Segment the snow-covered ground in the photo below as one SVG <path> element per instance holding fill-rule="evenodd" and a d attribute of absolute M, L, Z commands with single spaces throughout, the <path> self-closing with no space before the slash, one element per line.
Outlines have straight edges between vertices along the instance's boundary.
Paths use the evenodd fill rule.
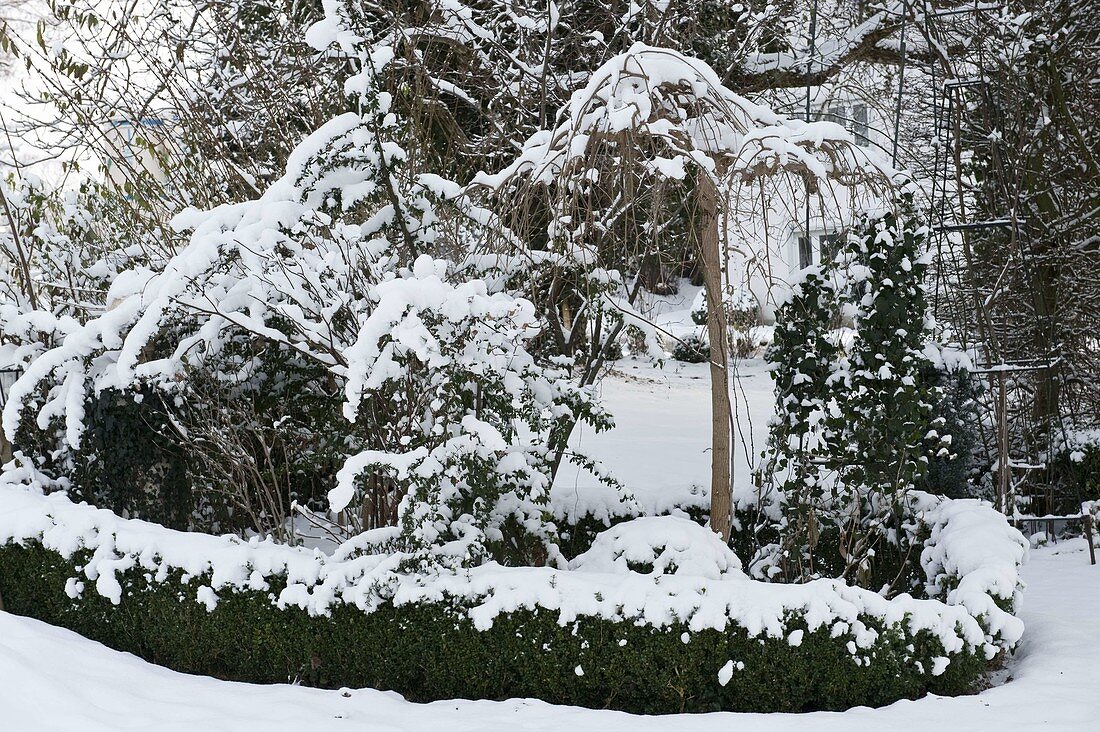
<path fill-rule="evenodd" d="M 598 384 L 600 397 L 615 419 L 616 429 L 600 434 L 582 428 L 573 434 L 572 446 L 597 459 L 623 484 L 645 513 L 665 513 L 676 507 L 709 506 L 710 452 L 710 415 L 709 364 L 688 364 L 669 359 L 656 366 L 648 359 L 623 359 L 615 364 L 610 374 Z M 731 362 L 731 407 L 736 418 L 733 475 L 735 499 L 752 491 L 750 471 L 757 463 L 767 437 L 769 417 L 774 414 L 773 386 L 763 358 L 744 358 Z M 560 471 L 550 496 L 556 515 L 623 513 L 615 509 L 623 498 L 585 471 L 569 465 Z M 702 290 L 682 279 L 676 294 L 652 297 L 640 308 L 657 328 L 660 342 L 671 351 L 676 339 L 706 332 L 692 321 L 691 311 Z"/>
<path fill-rule="evenodd" d="M 1029 585 L 1022 614 L 1028 630 L 1007 672 L 1012 676 L 1007 683 L 974 696 L 903 701 L 882 709 L 857 708 L 847 712 L 800 715 L 726 713 L 646 717 L 607 711 L 560 707 L 533 700 L 439 702 L 423 705 L 406 702 L 397 694 L 371 690 L 327 691 L 283 685 L 265 686 L 224 682 L 176 673 L 109 649 L 73 633 L 37 621 L 0 613 L 0 729 L 13 732 L 117 732 L 122 730 L 236 732 L 247 730 L 310 732 L 330 730 L 361 730 L 394 732 L 512 730 L 569 730 L 573 732 L 727 732 L 731 730 L 933 730 L 937 732 L 1055 730 L 1096 730 L 1100 724 L 1100 624 L 1095 621 L 1100 602 L 1100 566 L 1090 566 L 1081 539 L 1036 551 L 1023 573 Z"/>
<path fill-rule="evenodd" d="M 687 364 L 669 360 L 660 368 L 638 361 L 623 360 L 599 386 L 603 401 L 615 418 L 616 428 L 602 434 L 580 429 L 571 444 L 597 459 L 624 485 L 647 513 L 662 513 L 676 505 L 707 505 L 710 468 L 710 402 L 708 364 Z M 737 360 L 731 398 L 738 419 L 733 474 L 735 493 L 752 490 L 750 468 L 756 464 L 767 437 L 767 422 L 774 405 L 772 383 L 762 359 Z M 601 485 L 589 473 L 571 466 L 562 470 L 551 494 L 556 513 L 613 511 L 618 499 L 614 490 Z"/>
<path fill-rule="evenodd" d="M 397 694 L 370 690 L 335 692 L 288 686 L 257 686 L 178 674 L 40 622 L 0 613 L 0 732 L 159 730 L 384 730 L 398 732 L 425 730 L 569 730 L 573 732 L 755 730 L 876 730 L 893 728 L 953 732 L 965 730 L 1100 730 L 1100 567 L 1089 566 L 1083 540 L 1035 550 L 1023 576 L 1029 585 L 1021 613 L 1027 632 L 1005 675 L 1011 680 L 976 696 L 900 702 L 884 709 L 798 715 L 713 714 L 693 716 L 650 717 L 555 706 L 534 700 L 440 702 L 424 705 L 408 703 Z M 578 445 L 600 459 L 630 488 L 636 500 L 652 509 L 704 500 L 709 467 L 709 398 L 706 366 L 669 363 L 662 369 L 626 361 L 600 387 L 620 426 L 607 434 L 578 434 Z M 749 457 L 761 449 L 771 408 L 771 384 L 760 360 L 739 362 L 738 408 L 753 419 L 744 423 L 745 445 L 739 446 L 735 480 L 737 490 L 748 490 Z M 595 479 L 575 470 L 562 476 L 553 491 L 556 510 L 614 508 L 615 492 L 596 488 Z"/>

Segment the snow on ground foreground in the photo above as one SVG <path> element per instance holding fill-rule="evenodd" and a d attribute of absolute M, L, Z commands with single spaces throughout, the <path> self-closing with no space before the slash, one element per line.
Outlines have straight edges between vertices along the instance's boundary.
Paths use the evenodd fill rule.
<path fill-rule="evenodd" d="M 266 686 L 226 682 L 173 672 L 107 648 L 71 632 L 29 619 L 0 613 L 0 729 L 16 732 L 116 732 L 123 730 L 238 732 L 245 730 L 320 732 L 331 730 L 383 730 L 387 732 L 533 730 L 569 730 L 573 732 L 691 732 L 841 730 L 852 732 L 891 729 L 945 732 L 1035 730 L 1095 730 L 1100 713 L 1100 625 L 1093 620 L 1100 605 L 1100 566 L 1089 566 L 1082 539 L 1035 551 L 1023 572 L 1029 586 L 1021 614 L 1028 630 L 1008 670 L 1011 680 L 976 696 L 952 698 L 928 697 L 879 709 L 858 708 L 842 713 L 818 713 L 806 715 L 725 713 L 647 717 L 615 712 L 555 706 L 534 700 L 437 702 L 423 705 L 406 702 L 398 694 L 371 690 L 327 691 L 282 685 Z"/>

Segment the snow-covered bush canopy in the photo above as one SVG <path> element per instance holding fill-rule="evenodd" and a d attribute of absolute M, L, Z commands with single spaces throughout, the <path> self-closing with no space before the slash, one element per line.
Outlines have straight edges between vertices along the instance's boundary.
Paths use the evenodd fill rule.
<path fill-rule="evenodd" d="M 889 187 L 890 167 L 876 152 L 859 146 L 840 124 L 788 119 L 730 90 L 707 63 L 674 50 L 637 43 L 599 66 L 558 112 L 556 125 L 531 135 L 514 161 L 496 173 L 476 175 L 470 187 L 490 190 L 513 202 L 550 195 L 551 217 L 527 216 L 527 208 L 518 208 L 514 227 L 542 226 L 551 250 L 587 271 L 602 283 L 615 274 L 599 270 L 634 262 L 619 249 L 632 247 L 634 256 L 651 255 L 673 245 L 664 240 L 676 237 L 690 243 L 697 234 L 676 221 L 676 210 L 700 176 L 713 184 L 724 200 L 736 188 L 754 188 L 769 179 L 791 179 L 802 192 L 860 183 L 878 191 Z M 631 318 L 627 285 L 621 283 L 611 291 L 611 313 Z M 586 308 L 608 303 L 605 298 L 596 298 Z M 673 205 L 652 221 L 653 212 Z"/>
<path fill-rule="evenodd" d="M 684 205 L 698 217 L 691 201 L 693 187 L 712 186 L 718 199 L 728 202 L 736 191 L 758 191 L 781 180 L 792 190 L 819 192 L 834 186 L 864 185 L 868 190 L 881 191 L 889 187 L 890 167 L 876 152 L 857 145 L 849 133 L 839 124 L 788 119 L 728 89 L 715 71 L 703 61 L 672 50 L 638 43 L 598 67 L 558 112 L 556 126 L 533 133 L 516 159 L 497 173 L 476 175 L 470 187 L 475 190 L 485 188 L 512 203 L 550 196 L 550 218 L 532 216 L 521 206 L 511 224 L 520 230 L 544 225 L 543 235 L 561 267 L 581 267 L 590 281 L 579 287 L 590 295 L 583 300 L 589 318 L 623 319 L 645 330 L 649 326 L 632 308 L 636 284 L 624 281 L 620 269 L 634 270 L 641 260 L 686 244 L 692 250 L 700 233 L 680 219 Z M 733 231 L 737 222 L 729 220 L 720 228 Z"/>
<path fill-rule="evenodd" d="M 578 571 L 612 573 L 632 571 L 656 575 L 672 574 L 705 577 L 711 579 L 743 577 L 741 560 L 713 531 L 689 519 L 670 516 L 653 516 L 624 521 L 597 535 L 590 549 L 570 561 L 570 569 Z"/>
<path fill-rule="evenodd" d="M 459 188 L 437 176 L 410 172 L 389 94 L 379 88 L 395 57 L 385 39 L 369 43 L 344 27 L 345 5 L 329 1 L 330 17 L 311 30 L 309 40 L 321 48 L 333 43 L 360 66 L 346 87 L 362 111 L 340 114 L 307 137 L 290 156 L 285 174 L 257 199 L 178 215 L 172 225 L 190 233 L 189 241 L 162 269 L 134 268 L 119 275 L 108 290 L 108 310 L 69 332 L 59 344 L 36 359 L 13 389 L 4 413 L 4 429 L 11 435 L 31 416 L 42 431 L 60 426 L 62 449 L 80 450 L 88 398 L 108 390 L 131 391 L 147 385 L 181 401 L 189 397 L 194 374 L 230 385 L 269 380 L 262 363 L 276 354 L 292 368 L 316 373 L 311 389 L 343 394 L 343 448 L 348 460 L 331 495 L 333 510 L 345 512 L 351 525 L 403 524 L 407 540 L 420 548 L 460 540 L 459 559 L 483 559 L 486 540 L 499 541 L 507 524 L 545 540 L 553 559 L 551 527 L 543 526 L 540 506 L 554 469 L 565 453 L 566 426 L 585 419 L 602 428 L 610 424 L 589 393 L 570 384 L 566 360 L 551 367 L 537 362 L 524 348 L 542 328 L 530 303 L 490 289 L 484 281 L 455 281 L 465 244 L 482 213 L 455 203 Z"/>
<path fill-rule="evenodd" d="M 599 176 L 601 146 L 637 148 L 635 162 L 641 169 L 664 178 L 683 180 L 698 168 L 721 183 L 727 176 L 730 182 L 744 182 L 781 173 L 794 173 L 816 187 L 832 180 L 883 184 L 889 177 L 890 167 L 874 152 L 858 146 L 843 126 L 830 122 L 808 122 L 786 118 L 731 91 L 705 62 L 668 49 L 637 44 L 595 70 L 584 88 L 575 92 L 560 113 L 561 122 L 553 129 L 537 133 L 528 140 L 520 156 L 499 174 L 479 176 L 475 183 L 497 188 L 519 176 L 544 184 L 558 183 L 565 175 L 595 183 Z"/>

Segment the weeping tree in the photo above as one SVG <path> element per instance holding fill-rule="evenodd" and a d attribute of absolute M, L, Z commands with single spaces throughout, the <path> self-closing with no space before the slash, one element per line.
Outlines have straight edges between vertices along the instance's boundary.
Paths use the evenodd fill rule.
<path fill-rule="evenodd" d="M 860 185 L 883 188 L 889 180 L 885 168 L 836 124 L 787 120 L 731 91 L 706 63 L 672 50 L 638 44 L 601 66 L 558 113 L 559 124 L 530 137 L 517 159 L 500 173 L 476 177 L 474 187 L 487 189 L 501 203 L 496 210 L 518 212 L 504 221 L 517 241 L 532 242 L 531 218 L 521 214 L 530 200 L 544 201 L 550 212 L 542 237 L 546 246 L 538 251 L 516 246 L 509 255 L 528 261 L 529 288 L 549 285 L 551 303 L 544 310 L 553 313 L 562 336 L 584 340 L 583 380 L 591 381 L 624 328 L 635 327 L 646 335 L 651 348 L 656 348 L 655 329 L 636 309 L 641 280 L 636 275 L 646 257 L 657 255 L 672 237 L 687 236 L 704 268 L 712 403 L 711 526 L 728 540 L 731 527 L 731 438 L 733 423 L 729 385 L 729 349 L 725 306 L 732 288 L 725 268 L 732 248 L 731 233 L 746 228 L 729 217 L 742 210 L 734 201 L 748 191 L 775 190 L 775 183 L 785 182 L 791 192 L 817 196 L 827 189 Z"/>

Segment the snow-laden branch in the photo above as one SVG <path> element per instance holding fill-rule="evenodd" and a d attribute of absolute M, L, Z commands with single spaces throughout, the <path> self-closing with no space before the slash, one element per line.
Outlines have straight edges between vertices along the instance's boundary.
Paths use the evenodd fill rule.
<path fill-rule="evenodd" d="M 721 185 L 726 177 L 746 181 L 765 174 L 795 173 L 818 182 L 858 177 L 888 180 L 893 172 L 877 152 L 859 147 L 849 133 L 836 123 L 786 119 L 732 91 L 706 63 L 671 50 L 636 44 L 627 52 L 613 58 L 594 72 L 585 88 L 574 93 L 559 115 L 560 123 L 552 130 L 541 130 L 530 137 L 518 158 L 497 174 L 478 174 L 471 185 L 499 189 L 518 177 L 547 186 L 584 170 L 596 144 L 620 140 L 626 145 L 644 140 L 647 147 L 657 146 L 663 152 L 644 157 L 642 162 L 656 175 L 674 179 L 685 179 L 689 169 L 703 169 Z"/>
<path fill-rule="evenodd" d="M 888 64 L 900 64 L 903 55 L 929 62 L 948 57 L 950 48 L 965 51 L 970 45 L 969 36 L 973 31 L 973 20 L 980 13 L 998 8 L 994 3 L 918 3 L 911 0 L 887 0 L 863 22 L 854 24 L 838 36 L 822 34 L 811 43 L 809 38 L 802 39 L 802 46 L 793 50 L 778 52 L 759 51 L 747 54 L 742 64 L 730 73 L 729 83 L 744 93 L 782 87 L 816 86 L 824 83 L 851 64 L 860 61 Z M 906 38 L 904 55 L 900 37 L 904 31 Z"/>

